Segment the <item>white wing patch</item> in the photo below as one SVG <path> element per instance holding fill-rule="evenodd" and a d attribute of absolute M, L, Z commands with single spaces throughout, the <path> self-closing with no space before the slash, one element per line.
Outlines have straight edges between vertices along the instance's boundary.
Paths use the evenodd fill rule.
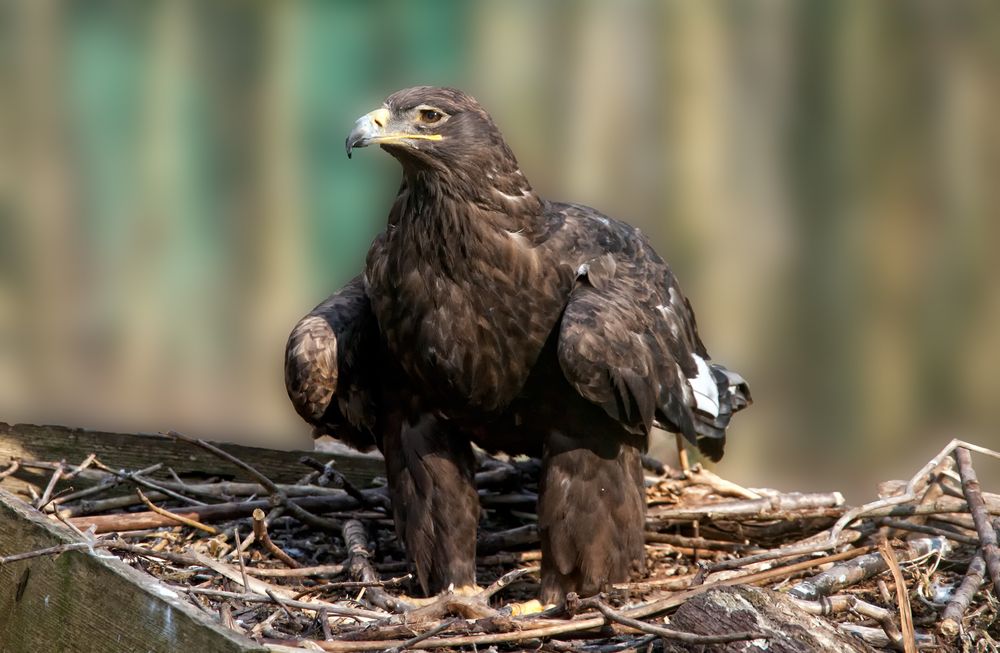
<path fill-rule="evenodd" d="M 691 354 L 698 368 L 697 375 L 687 380 L 694 393 L 696 408 L 701 411 L 717 418 L 719 411 L 719 404 L 718 389 L 707 363 L 699 355 Z"/>

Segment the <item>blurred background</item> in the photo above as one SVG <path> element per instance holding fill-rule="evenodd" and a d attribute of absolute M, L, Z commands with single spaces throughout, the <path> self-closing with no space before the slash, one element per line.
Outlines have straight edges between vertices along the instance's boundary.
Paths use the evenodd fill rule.
<path fill-rule="evenodd" d="M 757 403 L 735 420 L 721 474 L 749 485 L 845 491 L 854 501 L 872 497 L 876 480 L 908 477 L 954 436 L 1000 447 L 1000 4 L 986 1 L 870 1 L 476 2 L 333 2 L 0 0 L 0 419 L 140 431 L 168 429 L 287 448 L 311 446 L 308 430 L 287 404 L 281 372 L 284 341 L 294 321 L 359 270 L 372 237 L 382 226 L 400 177 L 395 161 L 374 149 L 347 160 L 342 143 L 354 120 L 397 88 L 424 83 L 461 86 L 488 106 L 536 188 L 546 197 L 582 202 L 641 226 L 674 267 L 696 311 L 710 352 L 749 379 Z"/>

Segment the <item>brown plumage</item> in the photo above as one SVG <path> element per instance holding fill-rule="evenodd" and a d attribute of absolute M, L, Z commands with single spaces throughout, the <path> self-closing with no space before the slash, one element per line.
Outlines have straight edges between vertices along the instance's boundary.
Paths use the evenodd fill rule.
<path fill-rule="evenodd" d="M 305 420 L 357 443 L 364 434 L 385 452 L 398 529 L 426 591 L 474 583 L 475 506 L 470 441 L 488 450 L 543 456 L 538 516 L 542 545 L 542 599 L 557 602 L 569 591 L 589 595 L 643 567 L 644 502 L 639 458 L 654 424 L 683 435 L 713 461 L 721 458 L 730 415 L 750 403 L 749 390 L 741 377 L 712 362 L 698 336 L 694 316 L 673 275 L 639 231 L 585 206 L 545 201 L 534 192 L 489 115 L 470 97 L 454 89 L 420 87 L 393 93 L 382 108 L 360 118 L 347 142 L 347 149 L 378 143 L 403 165 L 403 181 L 385 228 L 369 251 L 364 275 L 316 309 L 337 338 L 334 358 L 332 340 L 310 335 L 315 316 L 296 326 L 285 361 L 290 396 Z"/>

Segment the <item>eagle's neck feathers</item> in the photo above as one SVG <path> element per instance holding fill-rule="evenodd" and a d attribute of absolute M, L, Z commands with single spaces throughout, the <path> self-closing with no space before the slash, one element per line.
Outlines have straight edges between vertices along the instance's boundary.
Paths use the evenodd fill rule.
<path fill-rule="evenodd" d="M 409 375 L 427 387 L 439 387 L 476 409 L 495 410 L 509 403 L 520 389 L 565 305 L 566 279 L 544 242 L 548 236 L 544 205 L 514 166 L 507 174 L 494 173 L 490 168 L 476 181 L 460 170 L 405 170 L 404 181 L 393 208 L 384 238 L 377 240 L 368 256 L 367 277 L 373 308 L 388 345 Z"/>

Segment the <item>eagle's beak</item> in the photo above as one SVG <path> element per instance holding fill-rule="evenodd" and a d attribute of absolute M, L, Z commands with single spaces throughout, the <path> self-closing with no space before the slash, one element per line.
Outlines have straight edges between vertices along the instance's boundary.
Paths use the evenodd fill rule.
<path fill-rule="evenodd" d="M 353 129 L 347 139 L 345 144 L 347 155 L 351 157 L 352 149 L 356 147 L 365 147 L 373 143 L 389 145 L 393 144 L 414 145 L 413 140 L 424 140 L 437 141 L 442 140 L 441 134 L 429 134 L 401 131 L 394 128 L 390 129 L 391 112 L 383 106 L 363 116 L 356 121 Z"/>
<path fill-rule="evenodd" d="M 345 144 L 348 157 L 351 157 L 352 149 L 356 147 L 365 147 L 374 141 L 386 135 L 386 130 L 391 114 L 387 108 L 382 107 L 363 116 L 356 121 L 353 129 L 347 139 Z"/>

